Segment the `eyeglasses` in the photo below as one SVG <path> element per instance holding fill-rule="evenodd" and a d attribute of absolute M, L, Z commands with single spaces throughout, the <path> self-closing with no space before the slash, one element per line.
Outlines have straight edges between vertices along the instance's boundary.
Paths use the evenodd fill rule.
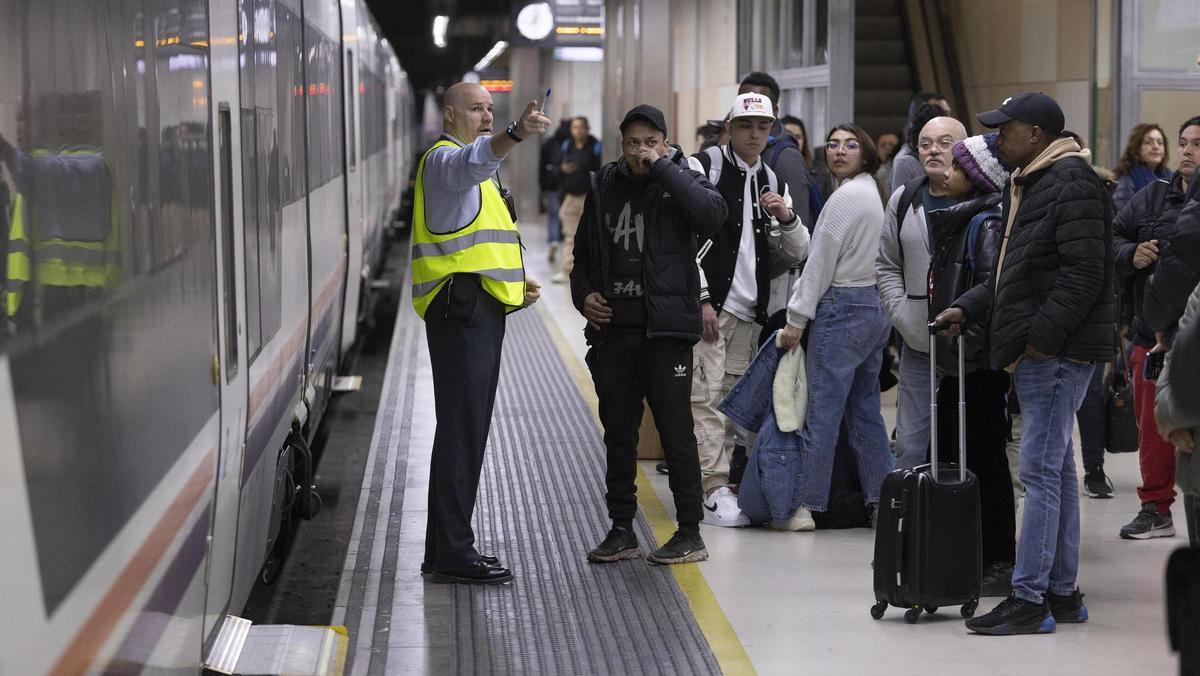
<path fill-rule="evenodd" d="M 843 148 L 848 152 L 859 150 L 860 146 L 859 142 L 855 140 L 848 140 L 843 143 L 837 140 L 831 140 L 826 142 L 825 146 L 828 152 L 836 152 L 839 148 Z"/>
<path fill-rule="evenodd" d="M 935 144 L 942 151 L 950 150 L 956 141 L 949 136 L 940 138 L 936 141 L 926 138 L 920 139 L 918 143 L 918 150 L 927 152 L 930 151 Z"/>

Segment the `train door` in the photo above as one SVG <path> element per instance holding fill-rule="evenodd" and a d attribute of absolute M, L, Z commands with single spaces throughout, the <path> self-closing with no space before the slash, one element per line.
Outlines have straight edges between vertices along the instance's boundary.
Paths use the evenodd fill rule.
<path fill-rule="evenodd" d="M 219 456 L 210 537 L 203 636 L 210 637 L 229 608 L 234 577 L 240 481 L 246 424 L 247 394 L 247 360 L 245 336 L 244 269 L 240 152 L 241 143 L 238 56 L 239 17 L 225 4 L 215 0 L 210 3 L 211 41 L 211 95 L 215 154 L 214 171 L 219 310 L 218 314 L 219 352 L 213 375 L 219 380 L 221 402 Z"/>
<path fill-rule="evenodd" d="M 364 84 L 359 77 L 359 64 L 365 56 L 363 50 L 365 43 L 359 38 L 363 33 L 358 23 L 358 15 L 352 3 L 340 3 L 343 36 L 355 36 L 353 40 L 343 38 L 343 82 L 345 122 L 346 204 L 346 232 L 347 260 L 345 294 L 342 312 L 341 353 L 345 355 L 356 336 L 359 297 L 362 283 L 370 275 L 364 253 L 364 178 L 369 171 L 362 153 L 361 126 L 363 96 L 361 94 Z"/>

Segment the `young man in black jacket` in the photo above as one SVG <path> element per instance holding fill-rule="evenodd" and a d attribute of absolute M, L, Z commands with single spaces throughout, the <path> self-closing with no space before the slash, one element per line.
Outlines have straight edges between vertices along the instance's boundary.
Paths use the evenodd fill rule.
<path fill-rule="evenodd" d="M 669 481 L 675 501 L 679 529 L 667 543 L 648 556 L 652 563 L 666 564 L 705 560 L 709 556 L 698 530 L 703 510 L 698 457 L 690 407 L 692 348 L 701 334 L 700 283 L 696 261 L 697 237 L 708 237 L 725 221 L 727 206 L 719 192 L 700 174 L 688 168 L 681 151 L 667 143 L 667 126 L 661 110 L 641 104 L 628 112 L 621 123 L 622 157 L 593 173 L 574 247 L 575 262 L 570 277 L 573 302 L 587 321 L 585 335 L 590 347 L 586 359 L 595 384 L 607 451 L 606 500 L 613 525 L 603 542 L 587 554 L 591 562 L 612 562 L 641 555 L 631 525 L 636 512 L 636 448 L 644 398 L 650 406 L 671 469 Z"/>
<path fill-rule="evenodd" d="M 1144 377 L 1144 366 L 1150 353 L 1162 351 L 1155 332 L 1145 319 L 1144 300 L 1147 281 L 1156 270 L 1160 248 L 1175 240 L 1177 222 L 1200 157 L 1200 116 L 1187 121 L 1181 126 L 1179 135 L 1180 161 L 1179 168 L 1169 181 L 1155 181 L 1134 195 L 1113 221 L 1113 242 L 1117 276 L 1133 281 L 1133 318 L 1131 332 L 1133 351 L 1130 363 L 1133 379 L 1134 404 L 1139 430 L 1139 459 L 1142 481 L 1137 493 L 1142 508 L 1132 521 L 1119 530 L 1120 538 L 1137 540 L 1173 536 L 1175 531 L 1170 509 L 1175 499 L 1175 447 L 1158 433 L 1154 416 L 1156 379 Z M 1185 299 L 1194 285 L 1184 283 L 1178 296 Z M 1175 279 L 1183 280 L 1187 275 L 1175 275 Z"/>
<path fill-rule="evenodd" d="M 990 612 L 967 621 L 967 627 L 978 633 L 997 635 L 1052 632 L 1059 623 L 1086 622 L 1087 612 L 1076 584 L 1079 560 L 1079 495 L 1072 443 L 1074 419 L 1097 363 L 1111 361 L 1115 298 L 1113 292 L 1112 209 L 1103 184 L 1089 164 L 1090 153 L 1064 132 L 1064 113 L 1053 99 L 1041 93 L 1025 93 L 1006 99 L 997 110 L 981 113 L 977 119 L 986 127 L 999 127 L 998 151 L 1014 169 L 1004 203 L 1005 234 L 991 280 L 971 289 L 934 320 L 955 333 L 967 324 L 988 321 L 990 368 L 1004 368 L 1013 374 L 1023 416 L 1019 474 L 1027 492 L 1011 595 Z"/>

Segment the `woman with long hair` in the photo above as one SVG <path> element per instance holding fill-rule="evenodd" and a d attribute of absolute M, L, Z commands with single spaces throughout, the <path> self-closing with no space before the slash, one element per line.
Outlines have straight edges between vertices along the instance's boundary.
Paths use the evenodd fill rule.
<path fill-rule="evenodd" d="M 1113 199 L 1116 212 L 1120 211 L 1138 191 L 1156 180 L 1170 178 L 1171 173 L 1167 166 L 1169 155 L 1163 130 L 1157 123 L 1143 123 L 1135 126 L 1130 134 L 1124 151 L 1117 165 L 1112 171 L 1117 184 Z"/>
<path fill-rule="evenodd" d="M 792 292 L 787 311 L 787 325 L 780 334 L 780 347 L 793 349 L 807 333 L 806 369 L 809 404 L 799 446 L 801 483 L 793 519 L 808 517 L 809 511 L 827 510 L 836 445 L 843 417 L 846 422 L 848 439 L 856 457 L 862 489 L 868 503 L 877 503 L 882 480 L 894 464 L 880 407 L 879 370 L 890 327 L 875 286 L 875 261 L 881 234 L 883 207 L 873 175 L 879 164 L 874 142 L 866 131 L 853 124 L 840 124 L 828 133 L 825 146 L 826 161 L 839 184 L 822 210 L 815 227 L 806 265 Z"/>

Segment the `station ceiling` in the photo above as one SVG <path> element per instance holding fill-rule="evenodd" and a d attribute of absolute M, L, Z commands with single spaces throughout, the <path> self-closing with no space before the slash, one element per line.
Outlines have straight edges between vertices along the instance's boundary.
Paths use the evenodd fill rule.
<path fill-rule="evenodd" d="M 507 38 L 511 2 L 507 0 L 367 0 L 368 5 L 379 23 L 383 34 L 395 47 L 402 66 L 410 76 L 414 87 L 419 92 L 455 83 L 499 41 Z M 433 44 L 432 29 L 434 17 L 440 15 L 449 16 L 446 47 L 439 49 Z M 503 65 L 508 57 L 506 53 L 497 60 L 496 65 Z"/>

